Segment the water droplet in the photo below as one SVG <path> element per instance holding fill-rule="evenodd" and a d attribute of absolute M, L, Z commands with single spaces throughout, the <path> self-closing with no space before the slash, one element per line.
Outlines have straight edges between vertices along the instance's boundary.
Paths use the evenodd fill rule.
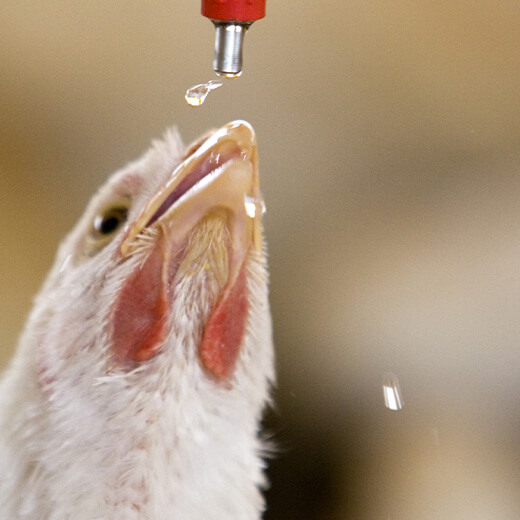
<path fill-rule="evenodd" d="M 242 75 L 242 71 L 240 71 L 237 73 L 222 72 L 216 71 L 216 74 L 221 77 L 224 77 L 228 79 L 234 79 L 238 78 Z"/>
<path fill-rule="evenodd" d="M 266 209 L 264 201 L 246 195 L 244 198 L 245 209 L 247 214 L 250 218 L 255 218 L 255 217 L 259 211 L 262 216 L 266 211 Z"/>
<path fill-rule="evenodd" d="M 210 80 L 209 82 L 201 84 L 196 85 L 190 88 L 186 91 L 185 98 L 187 103 L 191 106 L 197 107 L 203 104 L 206 98 L 210 91 L 215 89 L 223 85 L 223 83 L 219 81 L 215 80 Z"/>
<path fill-rule="evenodd" d="M 214 167 L 218 167 L 220 165 L 221 159 L 221 154 L 213 151 L 210 156 L 210 164 L 216 166 Z"/>
<path fill-rule="evenodd" d="M 64 271 L 67 267 L 72 257 L 71 253 L 70 255 L 69 253 L 61 265 L 59 271 L 60 273 Z"/>
<path fill-rule="evenodd" d="M 440 439 L 439 430 L 436 426 L 432 431 L 434 443 L 436 447 L 439 447 L 440 445 Z"/>
<path fill-rule="evenodd" d="M 383 381 L 383 391 L 385 406 L 390 410 L 397 411 L 402 409 L 404 405 L 401 395 L 400 385 L 397 376 L 394 374 L 389 372 L 384 374 Z"/>

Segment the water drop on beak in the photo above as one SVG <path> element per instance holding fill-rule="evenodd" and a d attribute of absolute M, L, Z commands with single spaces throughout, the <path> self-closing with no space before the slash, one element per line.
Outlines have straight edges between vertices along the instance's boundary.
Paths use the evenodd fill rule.
<path fill-rule="evenodd" d="M 244 198 L 245 209 L 247 214 L 250 218 L 255 218 L 257 214 L 263 215 L 266 211 L 266 209 L 264 201 L 246 195 Z"/>

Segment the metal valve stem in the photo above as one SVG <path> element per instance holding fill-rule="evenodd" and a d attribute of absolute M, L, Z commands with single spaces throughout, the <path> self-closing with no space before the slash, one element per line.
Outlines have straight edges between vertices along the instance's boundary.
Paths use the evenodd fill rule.
<path fill-rule="evenodd" d="M 214 70 L 218 75 L 232 78 L 240 76 L 242 71 L 242 52 L 245 33 L 253 22 L 244 22 L 211 20 L 215 26 L 216 31 L 215 40 L 215 51 L 213 65 Z"/>

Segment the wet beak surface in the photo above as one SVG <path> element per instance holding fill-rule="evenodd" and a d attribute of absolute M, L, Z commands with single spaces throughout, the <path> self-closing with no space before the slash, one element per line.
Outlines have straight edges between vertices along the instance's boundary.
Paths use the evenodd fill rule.
<path fill-rule="evenodd" d="M 139 235 L 149 227 L 158 225 L 167 226 L 170 239 L 180 245 L 187 235 L 200 220 L 212 210 L 222 209 L 227 213 L 233 238 L 233 252 L 240 252 L 252 245 L 257 249 L 261 249 L 260 219 L 263 205 L 259 191 L 257 148 L 254 131 L 248 123 L 241 121 L 234 121 L 214 132 L 177 167 L 165 185 L 146 205 L 137 219 L 127 232 L 121 246 L 122 257 L 128 257 L 139 244 Z"/>

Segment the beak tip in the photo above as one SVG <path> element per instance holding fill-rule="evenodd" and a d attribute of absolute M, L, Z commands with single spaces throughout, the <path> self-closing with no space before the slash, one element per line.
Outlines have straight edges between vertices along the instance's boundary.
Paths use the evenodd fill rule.
<path fill-rule="evenodd" d="M 244 120 L 234 120 L 223 127 L 224 132 L 232 132 L 237 135 L 240 139 L 240 141 L 244 141 L 248 142 L 252 145 L 256 145 L 256 135 L 254 130 L 251 124 Z"/>

